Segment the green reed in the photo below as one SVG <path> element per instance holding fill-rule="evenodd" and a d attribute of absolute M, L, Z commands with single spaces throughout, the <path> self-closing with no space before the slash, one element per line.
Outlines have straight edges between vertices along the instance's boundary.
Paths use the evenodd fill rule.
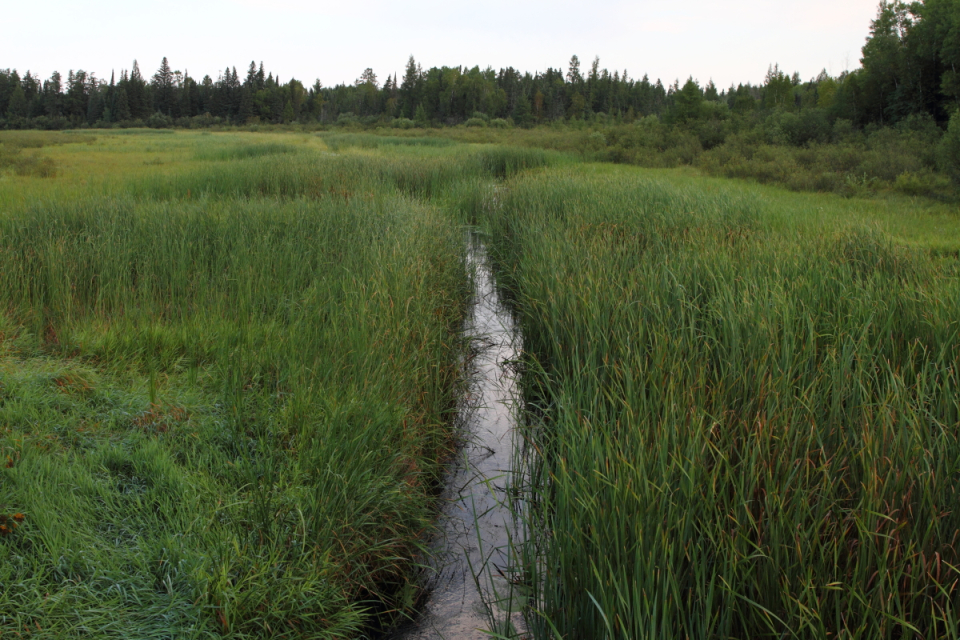
<path fill-rule="evenodd" d="M 528 441 L 538 455 L 528 460 L 531 537 L 523 547 L 527 589 L 532 590 L 531 631 L 543 638 L 852 638 L 955 637 L 960 603 L 956 479 L 960 466 L 959 292 L 954 263 L 897 246 L 878 230 L 771 226 L 762 201 L 728 188 L 711 192 L 642 179 L 633 171 L 594 172 L 584 167 L 513 180 L 497 205 L 485 209 L 501 282 L 509 291 L 522 324 L 525 355 L 523 381 L 529 412 Z"/>

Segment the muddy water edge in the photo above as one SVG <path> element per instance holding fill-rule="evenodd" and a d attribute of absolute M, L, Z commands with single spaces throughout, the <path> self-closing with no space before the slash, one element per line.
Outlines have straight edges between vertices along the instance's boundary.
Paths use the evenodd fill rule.
<path fill-rule="evenodd" d="M 523 625 L 519 610 L 522 600 L 512 579 L 514 563 L 510 547 L 522 541 L 522 530 L 509 503 L 513 476 L 514 453 L 521 437 L 516 431 L 519 393 L 514 364 L 521 350 L 520 337 L 508 309 L 501 303 L 481 235 L 471 232 L 467 234 L 468 266 L 474 277 L 474 292 L 463 330 L 471 345 L 471 356 L 466 365 L 468 384 L 460 418 L 462 445 L 448 471 L 442 501 L 438 535 L 428 561 L 427 594 L 418 619 L 394 633 L 391 640 L 487 640 L 492 637 L 517 637 Z"/>

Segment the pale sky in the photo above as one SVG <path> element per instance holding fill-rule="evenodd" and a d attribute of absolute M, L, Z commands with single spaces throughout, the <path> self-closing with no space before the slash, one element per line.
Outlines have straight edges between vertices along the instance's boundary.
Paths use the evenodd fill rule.
<path fill-rule="evenodd" d="M 860 52 L 880 0 L 634 0 L 555 1 L 491 0 L 470 3 L 434 0 L 360 0 L 336 2 L 321 0 L 170 0 L 146 3 L 127 0 L 3 0 L 4 29 L 0 44 L 0 67 L 35 72 L 45 79 L 55 70 L 83 69 L 107 80 L 112 70 L 129 69 L 136 58 L 145 77 L 152 76 L 165 55 L 174 70 L 186 70 L 198 80 L 207 74 L 214 78 L 228 65 L 235 66 L 242 77 L 252 59 L 285 81 L 292 76 L 309 85 L 318 77 L 325 86 L 353 82 L 366 67 L 372 67 L 381 81 L 395 72 L 401 76 L 411 53 L 422 66 L 512 67 L 529 72 L 566 66 L 572 54 L 579 55 L 584 72 L 598 55 L 601 68 L 628 70 L 631 77 L 661 78 L 665 85 L 692 76 L 704 84 L 711 79 L 721 88 L 740 82 L 761 83 L 770 63 L 808 80 L 825 68 L 833 75 L 859 66 Z"/>

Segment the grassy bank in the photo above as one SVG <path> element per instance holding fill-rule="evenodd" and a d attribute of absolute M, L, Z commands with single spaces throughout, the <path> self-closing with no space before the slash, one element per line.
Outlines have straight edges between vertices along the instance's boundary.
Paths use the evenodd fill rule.
<path fill-rule="evenodd" d="M 828 210 L 800 205 L 784 192 L 621 169 L 584 167 L 515 180 L 486 216 L 502 283 L 512 295 L 524 335 L 525 394 L 530 412 L 528 439 L 540 454 L 530 468 L 533 536 L 524 547 L 526 584 L 532 595 L 531 628 L 541 638 L 739 638 L 832 637 L 857 638 L 952 637 L 959 621 L 956 480 L 960 467 L 958 384 L 958 273 L 955 258 L 900 242 L 882 228 L 854 223 L 836 214 L 837 198 L 816 195 Z"/>

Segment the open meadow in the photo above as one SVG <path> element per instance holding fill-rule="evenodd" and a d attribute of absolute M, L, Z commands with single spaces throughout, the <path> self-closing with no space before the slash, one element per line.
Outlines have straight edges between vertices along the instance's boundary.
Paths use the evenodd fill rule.
<path fill-rule="evenodd" d="M 431 537 L 446 463 L 455 455 L 467 344 L 462 329 L 471 291 L 465 229 L 479 230 L 522 333 L 523 447 L 512 483 L 528 533 L 514 574 L 530 636 L 540 639 L 952 638 L 960 624 L 960 263 L 960 211 L 953 205 L 899 195 L 864 200 L 702 176 L 696 169 L 652 169 L 595 163 L 512 140 L 513 131 L 485 132 L 482 144 L 422 135 L 89 130 L 78 133 L 0 132 L 0 638 L 379 638 L 421 602 L 420 565 Z"/>

